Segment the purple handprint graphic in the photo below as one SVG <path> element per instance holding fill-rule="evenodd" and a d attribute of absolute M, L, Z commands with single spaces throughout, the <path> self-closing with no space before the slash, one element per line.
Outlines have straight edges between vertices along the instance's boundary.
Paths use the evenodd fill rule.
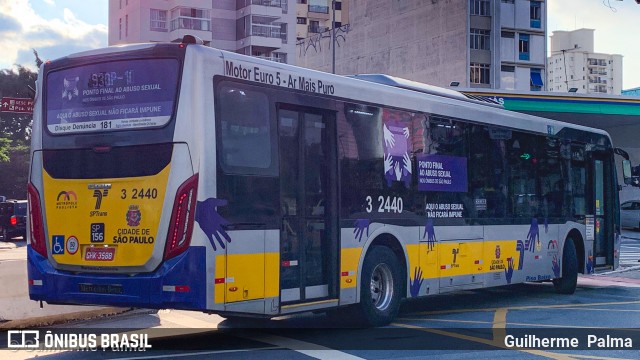
<path fill-rule="evenodd" d="M 556 255 L 554 255 L 552 262 L 552 269 L 556 278 L 559 278 L 560 276 L 560 266 L 559 261 Z"/>
<path fill-rule="evenodd" d="M 204 201 L 197 201 L 195 219 L 208 238 L 215 252 L 217 248 L 213 238 L 214 236 L 222 249 L 225 249 L 225 242 L 221 239 L 224 238 L 228 242 L 232 242 L 229 236 L 223 228 L 224 225 L 228 225 L 230 223 L 219 215 L 216 208 L 219 206 L 223 206 L 227 205 L 227 200 L 213 198 L 209 198 Z"/>
<path fill-rule="evenodd" d="M 538 221 L 536 218 L 532 218 L 530 227 L 529 231 L 527 235 L 526 246 L 525 248 L 531 252 L 535 252 L 535 249 L 536 237 L 539 242 L 539 228 Z"/>
<path fill-rule="evenodd" d="M 355 240 L 356 238 L 360 242 L 362 238 L 362 236 L 366 228 L 366 234 L 368 239 L 369 235 L 369 230 L 370 220 L 368 219 L 357 219 L 354 224 L 355 229 L 354 230 Z"/>
<path fill-rule="evenodd" d="M 423 282 L 422 272 L 421 268 L 417 267 L 414 270 L 414 277 L 410 282 L 410 293 L 412 297 L 417 297 L 419 293 L 421 286 Z"/>
<path fill-rule="evenodd" d="M 431 218 L 427 218 L 425 225 L 425 231 L 424 229 L 423 240 L 426 236 L 427 239 L 428 251 L 432 251 L 436 241 L 435 231 L 434 230 L 433 221 Z"/>
<path fill-rule="evenodd" d="M 586 269 L 588 274 L 593 274 L 594 272 L 593 261 L 593 257 L 592 252 L 590 249 L 588 256 L 586 265 Z"/>
<path fill-rule="evenodd" d="M 519 259 L 518 270 L 522 270 L 523 266 L 524 258 L 524 254 L 525 248 L 523 243 L 521 240 L 517 240 L 516 251 L 520 252 L 519 253 Z"/>
<path fill-rule="evenodd" d="M 511 282 L 514 270 L 513 263 L 514 263 L 514 259 L 511 257 L 510 256 L 507 260 L 508 266 L 507 265 L 507 269 L 504 270 L 506 279 L 507 280 L 507 284 L 510 284 Z"/>
<path fill-rule="evenodd" d="M 410 135 L 409 129 L 397 115 L 392 112 L 385 109 L 383 131 L 384 144 L 384 164 L 385 178 L 387 182 L 387 186 L 391 186 L 393 181 L 402 181 L 407 189 L 411 184 L 411 180 L 412 166 L 410 156 L 410 145 L 409 141 Z"/>

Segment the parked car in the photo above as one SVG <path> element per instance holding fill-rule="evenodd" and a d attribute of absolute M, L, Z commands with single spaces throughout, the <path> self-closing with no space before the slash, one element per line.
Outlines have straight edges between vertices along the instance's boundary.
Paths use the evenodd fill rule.
<path fill-rule="evenodd" d="M 630 201 L 627 201 L 621 204 L 621 212 L 620 210 L 621 218 L 621 226 L 624 228 L 640 229 L 640 200 L 634 200 Z"/>
<path fill-rule="evenodd" d="M 0 232 L 4 241 L 8 240 L 20 236 L 26 239 L 26 226 L 27 204 L 27 200 L 8 200 L 0 203 Z"/>

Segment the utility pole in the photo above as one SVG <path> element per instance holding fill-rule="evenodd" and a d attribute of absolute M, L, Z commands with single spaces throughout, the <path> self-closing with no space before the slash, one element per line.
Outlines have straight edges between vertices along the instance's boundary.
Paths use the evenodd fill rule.
<path fill-rule="evenodd" d="M 336 11 L 335 0 L 332 0 L 332 28 L 331 32 L 332 36 L 332 45 L 331 43 L 332 49 L 332 73 L 335 74 L 336 52 L 336 31 L 335 27 L 336 19 Z"/>

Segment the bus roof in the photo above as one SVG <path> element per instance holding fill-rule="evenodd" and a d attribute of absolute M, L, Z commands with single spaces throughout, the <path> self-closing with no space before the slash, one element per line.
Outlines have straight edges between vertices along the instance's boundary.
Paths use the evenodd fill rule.
<path fill-rule="evenodd" d="M 605 136 L 610 140 L 609 134 L 605 131 L 598 129 L 507 110 L 492 103 L 469 98 L 455 90 L 447 89 L 381 74 L 369 74 L 348 76 L 333 74 L 311 69 L 280 63 L 221 50 L 215 50 L 221 52 L 224 59 L 252 64 L 271 69 L 332 83 L 350 89 L 349 96 L 335 93 L 334 96 L 374 103 L 378 103 L 390 106 L 409 110 L 430 112 L 439 115 L 453 117 L 480 123 L 485 123 L 517 129 L 547 134 L 556 134 L 563 128 L 569 128 Z"/>
<path fill-rule="evenodd" d="M 280 63 L 196 44 L 187 44 L 187 52 L 203 57 L 203 62 L 221 58 L 252 65 L 292 75 L 306 77 L 334 84 L 350 91 L 332 94 L 336 97 L 386 105 L 409 110 L 420 111 L 477 122 L 541 133 L 556 134 L 563 128 L 569 128 L 606 136 L 610 142 L 610 137 L 606 131 L 598 129 L 505 110 L 499 105 L 480 97 L 470 98 L 457 91 L 382 74 L 365 74 L 348 76 L 332 74 L 316 70 Z M 153 43 L 116 46 L 77 53 L 57 60 L 85 57 L 98 57 L 105 54 L 112 54 L 149 49 L 154 47 L 171 45 L 186 46 L 179 43 Z M 216 72 L 230 77 L 224 68 Z"/>

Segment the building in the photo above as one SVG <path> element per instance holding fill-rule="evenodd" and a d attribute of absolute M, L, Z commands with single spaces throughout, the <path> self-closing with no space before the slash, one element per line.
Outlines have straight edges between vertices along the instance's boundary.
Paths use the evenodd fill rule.
<path fill-rule="evenodd" d="M 337 74 L 381 73 L 440 86 L 456 85 L 463 87 L 527 90 L 543 90 L 545 86 L 546 68 L 546 1 L 512 0 L 467 0 L 463 1 L 421 0 L 349 0 L 348 26 L 343 25 L 336 33 L 335 64 Z M 333 64 L 333 51 L 331 47 L 331 36 L 317 34 L 298 42 L 297 65 L 330 72 Z"/>
<path fill-rule="evenodd" d="M 297 38 L 304 38 L 310 33 L 321 33 L 327 31 L 333 22 L 332 11 L 329 11 L 332 0 L 250 0 L 218 0 L 212 1 L 190 0 L 109 0 L 109 45 L 130 43 L 179 41 L 187 34 L 195 35 L 202 39 L 206 45 L 234 52 L 260 57 L 279 62 L 295 63 L 295 46 Z M 341 27 L 342 8 L 346 8 L 341 1 L 336 1 L 336 15 L 337 25 Z"/>
<path fill-rule="evenodd" d="M 622 56 L 599 53 L 594 52 L 594 29 L 579 29 L 572 31 L 554 31 L 550 38 L 551 55 L 548 59 L 548 80 L 547 87 L 548 91 L 561 92 L 595 93 L 620 95 L 622 88 Z"/>
<path fill-rule="evenodd" d="M 624 90 L 621 91 L 621 95 L 628 96 L 640 96 L 640 87 L 637 87 L 635 88 Z"/>
<path fill-rule="evenodd" d="M 313 35 L 327 33 L 334 25 L 333 21 L 332 0 L 297 0 L 296 15 L 296 34 L 297 40 L 301 40 Z M 343 19 L 345 24 L 348 22 L 348 0 L 335 0 L 335 15 L 336 13 L 335 27 L 340 28 L 343 24 Z"/>

